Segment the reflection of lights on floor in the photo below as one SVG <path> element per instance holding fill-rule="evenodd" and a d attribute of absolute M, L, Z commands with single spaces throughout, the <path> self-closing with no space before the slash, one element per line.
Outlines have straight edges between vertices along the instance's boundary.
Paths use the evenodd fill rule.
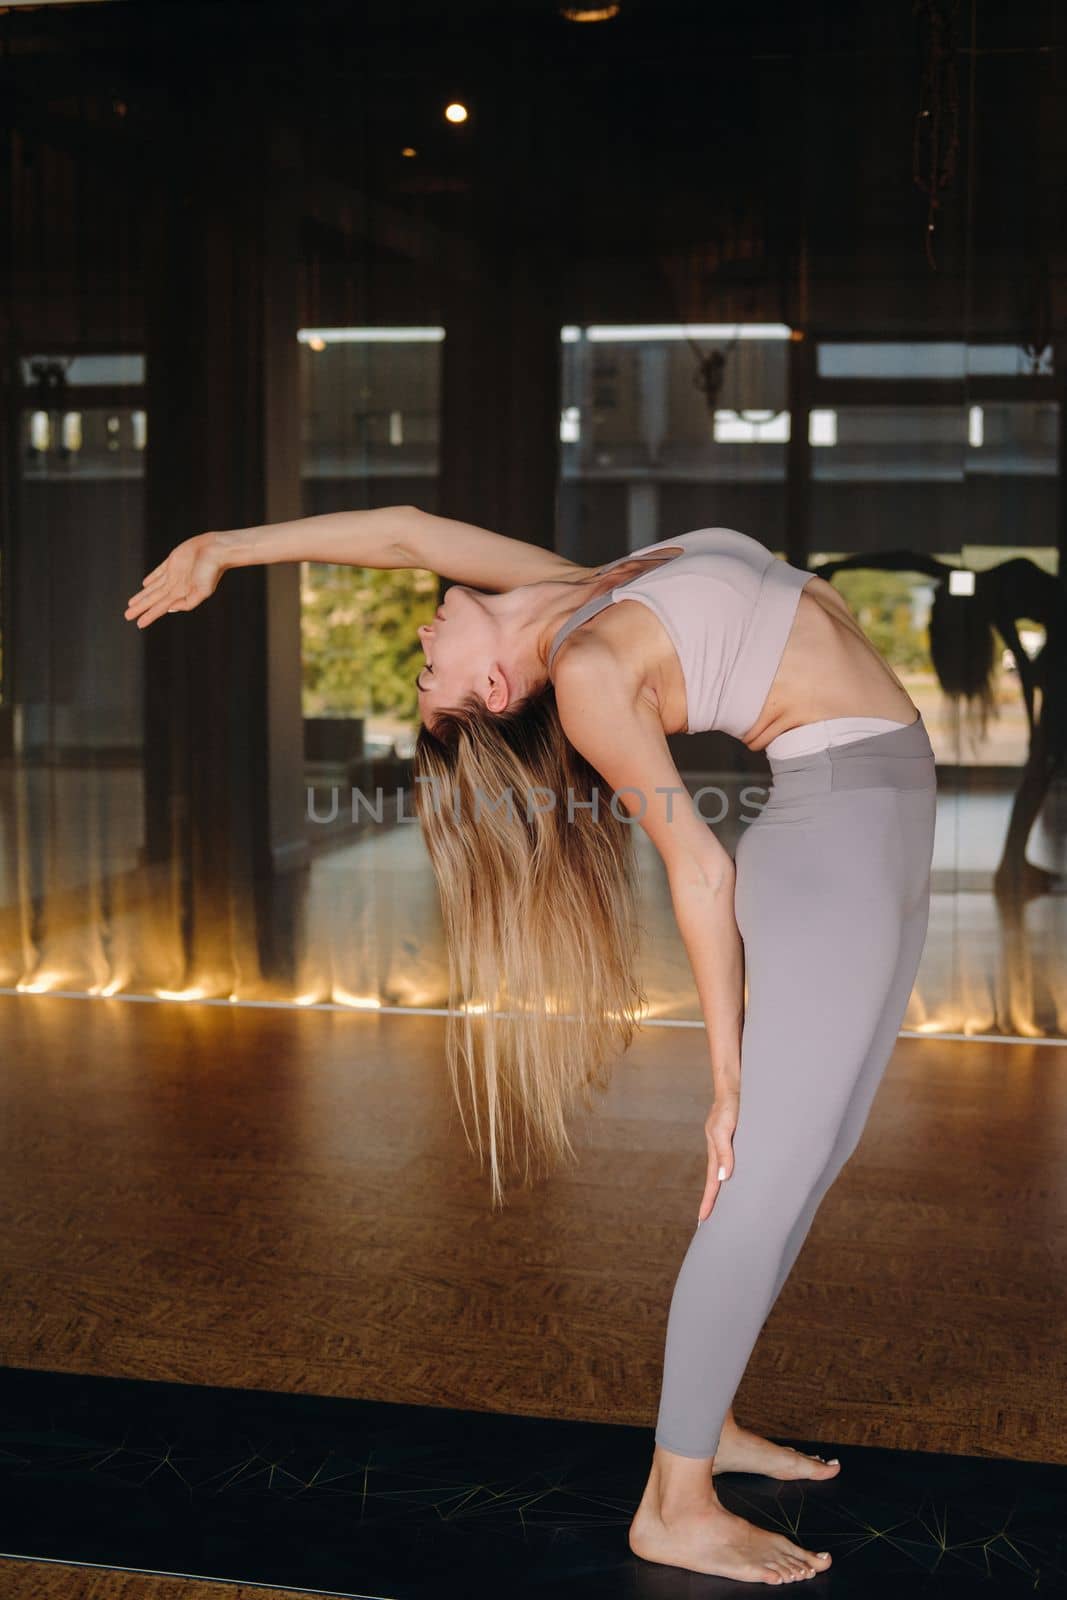
<path fill-rule="evenodd" d="M 15 985 L 0 985 L 0 995 L 45 994 L 50 998 L 96 1000 L 103 998 L 130 1003 L 166 1003 L 176 999 L 202 1006 L 334 1012 L 371 1011 L 383 1015 L 404 1015 L 418 1017 L 464 1015 L 463 1007 L 451 1012 L 444 1006 L 389 1004 L 374 998 L 354 996 L 350 999 L 321 1000 L 307 996 L 285 999 L 248 999 L 210 995 L 194 989 L 182 991 L 157 991 L 153 993 L 118 992 L 109 986 L 107 991 L 96 989 L 63 989 L 52 987 L 50 981 L 39 979 Z M 1039 1045 L 1062 1048 L 1067 1047 L 1067 1037 L 989 1032 L 966 1032 L 945 1023 L 927 1022 L 914 1027 L 900 1029 L 897 1037 L 975 1043 Z M 705 1029 L 701 1019 L 654 1016 L 652 1008 L 640 1015 L 641 1027 L 659 1029 Z M 487 1008 L 471 1005 L 465 1014 L 475 1014 Z"/>
<path fill-rule="evenodd" d="M 952 1042 L 1041 1045 L 1067 1047 L 1067 1038 L 1047 1036 L 1040 1034 L 1001 1033 L 993 1031 L 963 1031 L 945 1026 L 926 1026 L 922 1028 L 900 1029 L 898 1037 Z"/>
<path fill-rule="evenodd" d="M 59 988 L 63 981 L 63 976 L 57 973 L 43 972 L 33 977 L 20 980 L 15 986 L 14 992 L 31 993 L 40 993 L 49 992 Z"/>
<path fill-rule="evenodd" d="M 407 987 L 397 983 L 394 990 L 397 997 L 395 1004 L 417 1012 L 431 1007 L 433 995 L 437 992 L 416 987 Z"/>
<path fill-rule="evenodd" d="M 672 1019 L 661 1017 L 666 1006 L 662 1004 L 658 1005 L 652 1002 L 648 1002 L 635 1008 L 635 1014 L 642 1025 L 659 1019 L 666 1023 Z M 702 1019 L 693 1019 L 698 1027 L 704 1027 Z"/>
<path fill-rule="evenodd" d="M 88 992 L 92 997 L 110 997 L 116 995 L 122 988 L 127 979 L 123 977 L 115 977 L 106 983 L 93 986 Z"/>
<path fill-rule="evenodd" d="M 901 1027 L 898 1037 L 907 1038 L 942 1039 L 948 1041 L 1019 1043 L 1039 1043 L 1066 1044 L 1067 1040 L 1046 1035 L 1026 1018 L 1015 1017 L 1013 1032 L 998 1032 L 995 1027 L 995 1015 L 989 1012 L 967 1016 L 955 1013 L 950 1017 L 933 1017 Z"/>
<path fill-rule="evenodd" d="M 382 1008 L 381 1002 L 377 997 L 353 995 L 335 984 L 332 999 L 343 1008 L 350 1008 L 364 1010 L 378 1010 Z"/>

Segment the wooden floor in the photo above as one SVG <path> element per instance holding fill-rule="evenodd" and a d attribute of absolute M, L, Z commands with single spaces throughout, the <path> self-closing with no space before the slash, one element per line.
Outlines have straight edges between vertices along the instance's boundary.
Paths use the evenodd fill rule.
<path fill-rule="evenodd" d="M 651 1452 L 668 1303 L 699 1205 L 708 1078 L 701 1032 L 646 1028 L 593 1116 L 578 1126 L 582 1162 L 490 1213 L 486 1184 L 463 1145 L 442 1064 L 442 1019 L 24 996 L 0 999 L 0 1278 L 4 1308 L 0 1360 L 8 1365 L 614 1421 L 648 1427 Z M 1052 1047 L 900 1040 L 861 1147 L 831 1193 L 758 1345 L 736 1401 L 741 1421 L 778 1436 L 1067 1462 L 1064 1300 L 1067 1254 L 1067 1051 Z M 63 1589 L 103 1597 L 127 1590 Z"/>
<path fill-rule="evenodd" d="M 0 1559 L 0 1594 L 7 1600 L 305 1600 L 309 1591 L 290 1591 L 253 1585 L 220 1583 L 187 1578 L 154 1576 L 138 1572 L 118 1572 L 60 1564 Z"/>

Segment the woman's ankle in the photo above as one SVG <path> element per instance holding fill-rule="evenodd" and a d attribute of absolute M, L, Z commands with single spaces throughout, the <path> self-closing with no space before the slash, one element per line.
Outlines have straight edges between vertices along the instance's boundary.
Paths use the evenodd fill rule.
<path fill-rule="evenodd" d="M 653 1506 L 662 1521 L 670 1521 L 716 1508 L 720 1504 L 712 1481 L 713 1457 L 698 1459 L 678 1455 L 656 1445 L 649 1482 Z"/>

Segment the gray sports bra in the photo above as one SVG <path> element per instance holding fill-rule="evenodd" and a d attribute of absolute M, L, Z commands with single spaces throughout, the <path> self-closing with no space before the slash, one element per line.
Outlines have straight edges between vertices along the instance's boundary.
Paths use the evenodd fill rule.
<path fill-rule="evenodd" d="M 716 527 L 697 530 L 640 548 L 610 562 L 603 571 L 636 558 L 678 547 L 682 552 L 579 606 L 553 637 L 548 656 L 548 670 L 562 642 L 575 629 L 617 599 L 637 600 L 655 613 L 670 638 L 679 660 L 686 694 L 688 733 L 720 730 L 740 739 L 756 723 L 780 662 L 799 601 L 800 590 L 815 575 L 779 559 L 755 539 L 736 530 Z"/>

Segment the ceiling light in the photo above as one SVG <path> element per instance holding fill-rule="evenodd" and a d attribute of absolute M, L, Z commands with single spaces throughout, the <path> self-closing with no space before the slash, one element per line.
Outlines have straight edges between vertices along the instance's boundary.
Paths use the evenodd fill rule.
<path fill-rule="evenodd" d="M 560 5 L 560 14 L 566 20 L 578 23 L 593 23 L 611 20 L 619 14 L 621 7 L 618 2 L 599 5 Z"/>

